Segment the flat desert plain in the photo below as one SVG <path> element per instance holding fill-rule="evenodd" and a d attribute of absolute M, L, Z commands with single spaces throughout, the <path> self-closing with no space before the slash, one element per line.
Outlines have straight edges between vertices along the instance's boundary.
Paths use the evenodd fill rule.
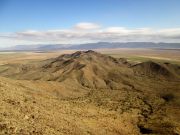
<path fill-rule="evenodd" d="M 121 48 L 119 49 L 96 49 L 95 51 L 99 52 L 103 54 L 111 56 L 117 58 L 126 58 L 127 60 L 139 62 L 150 60 L 153 60 L 168 61 L 172 63 L 176 63 L 179 64 L 180 62 L 180 50 L 178 49 L 135 49 L 125 48 Z M 41 51 L 33 52 L 0 52 L 0 65 L 6 64 L 9 63 L 25 63 L 30 62 L 47 59 L 51 58 L 56 57 L 62 54 L 68 54 L 78 51 L 76 50 L 61 50 L 63 51 L 58 51 L 40 52 Z"/>

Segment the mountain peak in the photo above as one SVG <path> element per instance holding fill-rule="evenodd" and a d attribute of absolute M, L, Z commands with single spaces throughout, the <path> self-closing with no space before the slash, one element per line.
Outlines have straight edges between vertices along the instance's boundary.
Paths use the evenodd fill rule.
<path fill-rule="evenodd" d="M 96 54 L 98 53 L 92 50 L 87 50 L 89 51 L 78 51 L 72 54 L 72 55 L 77 56 L 85 54 Z"/>
<path fill-rule="evenodd" d="M 70 59 L 68 58 L 74 59 L 79 58 L 85 56 L 92 56 L 92 57 L 96 55 L 100 56 L 101 54 L 97 52 L 90 50 L 86 51 L 77 51 L 71 54 L 65 54 L 61 55 L 55 59 L 59 60 L 64 59 Z"/>

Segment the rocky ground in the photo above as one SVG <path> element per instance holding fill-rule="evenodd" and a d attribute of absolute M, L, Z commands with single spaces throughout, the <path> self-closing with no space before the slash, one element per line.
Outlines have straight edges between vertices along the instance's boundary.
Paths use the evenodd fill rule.
<path fill-rule="evenodd" d="M 31 64 L 21 65 L 7 65 L 0 73 L 0 102 L 0 134 L 20 134 L 27 135 L 32 134 L 43 135 L 56 134 L 54 135 L 67 134 L 77 135 L 82 134 L 102 135 L 106 134 L 111 135 L 128 135 L 151 134 L 176 135 L 180 134 L 180 93 L 179 66 L 168 63 L 158 63 L 150 61 L 138 64 L 133 64 L 129 63 L 124 59 L 117 59 L 91 51 L 77 52 L 72 54 L 64 55 L 51 59 Z"/>

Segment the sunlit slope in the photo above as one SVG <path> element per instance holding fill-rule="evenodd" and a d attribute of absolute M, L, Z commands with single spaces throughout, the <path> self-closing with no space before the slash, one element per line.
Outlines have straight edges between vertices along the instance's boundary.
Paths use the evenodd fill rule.
<path fill-rule="evenodd" d="M 20 65 L 5 65 L 8 67 L 1 71 L 1 75 L 9 78 L 0 77 L 0 101 L 1 107 L 0 120 L 0 134 L 16 134 L 63 134 L 119 134 L 125 135 L 134 134 L 179 134 L 180 98 L 180 93 L 179 68 L 177 65 L 158 63 L 151 61 L 133 65 L 124 59 L 117 59 L 110 57 L 91 51 L 79 52 L 66 55 L 62 55 L 56 58 L 50 59 L 32 64 Z"/>

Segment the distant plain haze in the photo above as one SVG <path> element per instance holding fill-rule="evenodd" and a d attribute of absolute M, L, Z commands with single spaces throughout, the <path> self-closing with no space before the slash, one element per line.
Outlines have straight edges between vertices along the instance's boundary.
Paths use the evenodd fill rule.
<path fill-rule="evenodd" d="M 169 42 L 180 43 L 180 0 L 106 0 L 0 0 L 0 47 L 6 47 L 18 45 L 48 44 L 78 44 L 100 42 Z"/>

